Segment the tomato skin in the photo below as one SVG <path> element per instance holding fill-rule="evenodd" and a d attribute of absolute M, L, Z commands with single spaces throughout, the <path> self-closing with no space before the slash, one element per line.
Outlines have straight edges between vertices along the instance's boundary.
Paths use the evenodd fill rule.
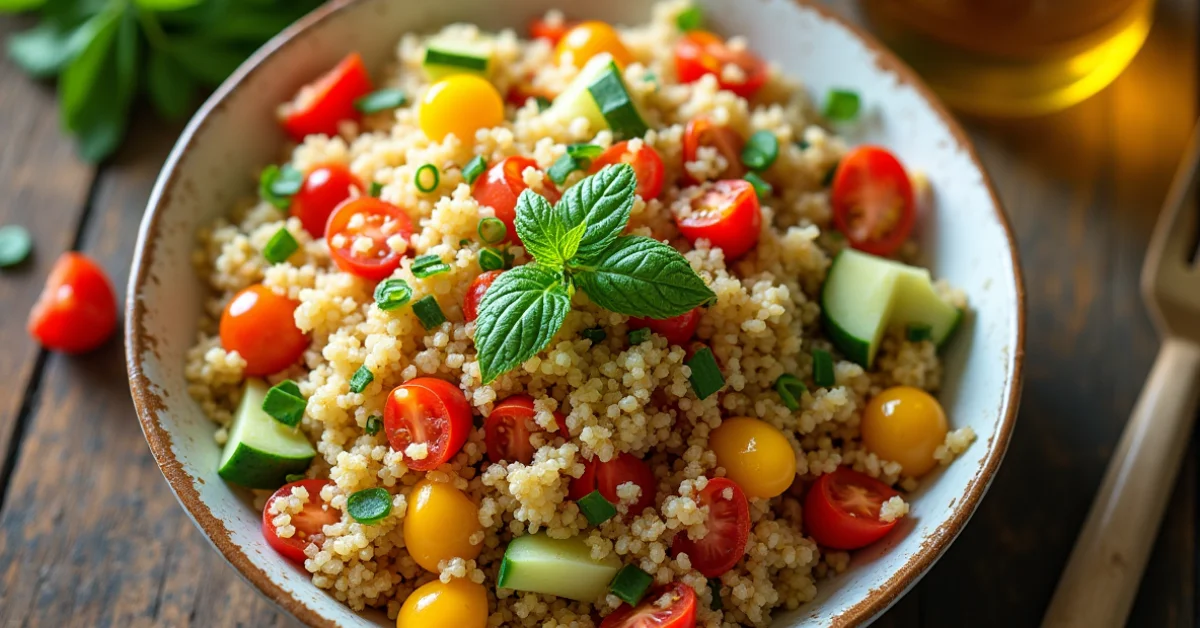
<path fill-rule="evenodd" d="M 117 323 L 117 304 L 114 289 L 104 270 L 88 257 L 78 252 L 66 252 L 61 255 L 52 268 L 42 292 L 30 313 L 27 323 L 28 333 L 45 348 L 70 353 L 83 353 L 99 347 L 112 335 Z"/>
<path fill-rule="evenodd" d="M 332 136 L 337 135 L 339 123 L 343 120 L 361 120 L 361 115 L 354 106 L 354 101 L 374 90 L 360 54 L 355 52 L 346 56 L 340 63 L 325 74 L 302 88 L 293 101 L 284 107 L 283 126 L 295 141 L 300 142 L 308 135 L 321 134 Z"/>
<path fill-rule="evenodd" d="M 685 132 L 682 142 L 683 159 L 684 163 L 697 161 L 700 147 L 709 146 L 716 148 L 726 161 L 727 166 L 717 177 L 724 179 L 740 179 L 748 172 L 741 160 L 741 155 L 745 142 L 744 138 L 736 131 L 726 126 L 716 124 L 706 117 L 699 117 L 689 121 L 685 128 Z M 701 183 L 684 169 L 684 178 L 691 183 Z"/>
<path fill-rule="evenodd" d="M 686 83 L 695 82 L 708 73 L 715 76 L 721 89 L 730 91 L 743 98 L 750 98 L 765 84 L 767 77 L 767 66 L 758 56 L 746 50 L 733 50 L 719 37 L 711 32 L 696 30 L 686 33 L 677 43 L 674 52 L 677 73 L 681 82 Z M 742 80 L 728 80 L 723 75 L 723 67 L 728 64 L 735 64 L 741 68 L 743 75 Z"/>
<path fill-rule="evenodd" d="M 269 545 L 282 556 L 301 565 L 307 558 L 303 551 L 311 542 L 319 542 L 323 535 L 323 526 L 337 523 L 341 518 L 340 511 L 326 504 L 320 497 L 321 489 L 334 483 L 326 479 L 307 479 L 287 484 L 276 491 L 267 501 L 264 507 L 262 518 L 262 533 Z M 276 499 L 290 497 L 293 487 L 303 486 L 310 496 L 302 512 L 291 515 L 291 525 L 296 528 L 295 534 L 288 538 L 280 538 L 271 520 L 275 517 L 269 513 L 271 505 Z"/>
<path fill-rule="evenodd" d="M 890 256 L 908 239 L 917 220 L 912 184 L 902 163 L 888 150 L 875 146 L 860 146 L 847 153 L 838 165 L 831 187 L 830 198 L 835 228 L 846 236 L 852 247 L 874 255 Z"/>
<path fill-rule="evenodd" d="M 454 457 L 463 446 L 472 428 L 472 413 L 465 395 L 455 384 L 433 377 L 420 377 L 408 381 L 392 390 L 388 397 L 384 411 L 384 430 L 392 449 L 403 453 L 410 443 L 425 443 L 428 447 L 427 456 L 419 461 L 405 454 L 405 461 L 410 469 L 421 471 L 431 470 Z"/>
<path fill-rule="evenodd" d="M 223 312 L 219 326 L 222 347 L 227 351 L 235 351 L 247 362 L 243 373 L 248 376 L 263 376 L 278 372 L 297 362 L 309 344 L 309 336 L 295 326 L 294 312 L 300 303 L 276 293 L 262 284 L 255 284 L 237 293 L 229 302 Z"/>
<path fill-rule="evenodd" d="M 528 464 L 533 460 L 535 451 L 530 442 L 530 432 L 525 420 L 532 420 L 536 414 L 533 397 L 523 394 L 508 397 L 496 405 L 486 419 L 484 427 L 486 448 L 489 459 L 493 462 L 516 461 Z M 569 438 L 569 433 L 564 416 L 556 411 L 554 415 L 559 435 Z"/>
<path fill-rule="evenodd" d="M 694 628 L 696 624 L 696 596 L 692 587 L 680 582 L 673 582 L 665 586 L 656 588 L 643 598 L 642 602 L 636 608 L 625 604 L 604 619 L 599 628 Z M 654 604 L 667 593 L 673 597 L 671 603 L 665 608 L 659 608 Z"/>
<path fill-rule="evenodd" d="M 736 260 L 754 248 L 760 236 L 762 217 L 760 205 L 753 186 L 748 182 L 740 179 L 718 181 L 691 202 L 691 214 L 675 215 L 675 221 L 680 233 L 693 244 L 700 239 L 708 239 L 713 247 L 722 249 L 727 261 Z"/>
<path fill-rule="evenodd" d="M 603 153 L 594 161 L 589 169 L 589 174 L 594 174 L 606 166 L 616 164 L 625 163 L 633 166 L 638 184 L 636 192 L 643 200 L 648 201 L 659 197 L 663 189 L 664 169 L 663 159 L 653 147 L 643 144 L 638 152 L 634 153 L 629 150 L 628 141 L 622 141 L 612 146 Z"/>
<path fill-rule="evenodd" d="M 538 18 L 531 21 L 529 28 L 530 37 L 533 39 L 543 39 L 550 43 L 551 46 L 556 46 L 566 33 L 577 24 L 566 19 L 552 22 L 544 18 Z"/>
<path fill-rule="evenodd" d="M 727 478 L 711 478 L 697 498 L 701 506 L 708 506 L 710 510 L 706 524 L 707 535 L 699 540 L 691 540 L 685 531 L 676 534 L 672 544 L 674 554 L 687 553 L 693 567 L 707 578 L 717 577 L 730 570 L 744 555 L 750 529 L 750 518 L 748 501 L 740 486 Z M 732 498 L 726 499 L 723 493 L 727 490 L 732 489 Z"/>
<path fill-rule="evenodd" d="M 398 235 L 407 240 L 414 232 L 410 219 L 399 207 L 373 197 L 360 197 L 346 201 L 338 206 L 330 216 L 324 232 L 333 260 L 340 270 L 374 281 L 378 281 L 388 277 L 399 266 L 402 255 L 387 245 L 387 239 L 394 235 Z M 369 253 L 361 253 L 353 250 L 351 246 L 355 238 L 361 235 L 369 236 L 375 245 Z M 366 220 L 365 226 L 357 228 L 349 226 L 353 217 L 362 214 Z"/>
<path fill-rule="evenodd" d="M 863 474 L 844 467 L 840 467 L 832 473 L 822 475 L 810 488 L 805 500 L 803 512 L 806 532 L 821 546 L 841 550 L 855 550 L 874 543 L 887 534 L 895 526 L 896 521 L 886 523 L 878 520 L 879 510 L 882 503 L 899 493 L 882 482 Z M 857 506 L 857 511 L 851 511 L 847 506 L 847 498 L 860 500 L 850 506 Z"/>
<path fill-rule="evenodd" d="M 601 462 L 597 457 L 585 462 L 585 473 L 579 478 L 572 480 L 569 486 L 568 495 L 572 500 L 579 500 L 597 489 L 605 499 L 614 504 L 619 502 L 617 488 L 622 484 L 633 481 L 642 489 L 638 499 L 628 510 L 631 515 L 641 514 L 644 509 L 654 507 L 657 491 L 657 481 L 650 467 L 642 460 L 630 453 L 624 452 L 607 462 Z"/>
<path fill-rule="evenodd" d="M 494 210 L 495 216 L 506 225 L 506 237 L 504 241 L 520 243 L 515 226 L 516 204 L 520 193 L 529 187 L 523 181 L 522 172 L 528 168 L 538 168 L 537 162 L 531 158 L 520 156 L 511 156 L 497 163 L 475 181 L 472 194 L 479 203 L 490 207 Z M 544 178 L 541 195 L 552 204 L 557 203 L 560 197 L 559 191 L 548 178 Z"/>
<path fill-rule="evenodd" d="M 703 309 L 698 307 L 681 315 L 665 319 L 656 319 L 640 317 L 634 317 L 629 320 L 630 329 L 648 328 L 654 333 L 665 337 L 670 344 L 683 346 L 692 339 L 699 322 Z"/>
<path fill-rule="evenodd" d="M 292 197 L 289 211 L 291 216 L 298 217 L 306 230 L 315 238 L 321 238 L 324 234 L 329 217 L 338 206 L 352 195 L 351 189 L 361 192 L 364 187 L 345 165 L 337 164 L 327 164 L 316 167 L 305 176 L 301 189 Z"/>
<path fill-rule="evenodd" d="M 895 386 L 882 391 L 868 400 L 860 425 L 863 445 L 882 459 L 894 461 L 900 464 L 904 475 L 920 478 L 937 466 L 936 449 L 944 443 L 948 430 L 948 422 L 942 406 L 933 396 L 921 389 L 905 386 Z"/>
<path fill-rule="evenodd" d="M 504 272 L 500 270 L 491 270 L 483 273 L 476 277 L 470 285 L 464 298 L 463 311 L 466 322 L 472 322 L 476 320 L 478 316 L 478 308 L 491 284 Z"/>
<path fill-rule="evenodd" d="M 616 30 L 609 24 L 599 21 L 584 21 L 566 31 L 556 46 L 556 60 L 560 65 L 569 54 L 573 65 L 577 68 L 582 68 L 594 55 L 608 53 L 622 70 L 635 59 L 625 46 Z"/>

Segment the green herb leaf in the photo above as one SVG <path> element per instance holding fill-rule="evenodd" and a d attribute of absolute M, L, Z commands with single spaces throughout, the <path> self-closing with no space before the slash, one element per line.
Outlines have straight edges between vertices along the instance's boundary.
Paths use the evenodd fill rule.
<path fill-rule="evenodd" d="M 708 584 L 711 592 L 712 598 L 710 605 L 710 609 L 714 611 L 719 611 L 723 609 L 723 602 L 720 595 L 721 589 L 721 581 L 717 578 L 708 578 Z"/>
<path fill-rule="evenodd" d="M 147 68 L 146 89 L 151 101 L 160 115 L 168 119 L 177 119 L 186 115 L 191 108 L 197 86 L 181 65 L 168 54 L 159 50 L 150 50 Z"/>
<path fill-rule="evenodd" d="M 489 383 L 501 374 L 514 368 L 546 347 L 560 328 L 570 310 L 570 293 L 561 273 L 535 264 L 517 267 L 500 275 L 486 292 L 480 305 L 475 338 L 483 383 Z"/>
<path fill-rule="evenodd" d="M 751 184 L 755 191 L 757 198 L 761 201 L 769 197 L 773 191 L 773 186 L 759 175 L 755 172 L 749 172 L 745 174 L 744 179 Z"/>
<path fill-rule="evenodd" d="M 584 160 L 593 160 L 603 154 L 604 148 L 598 145 L 579 143 L 567 145 L 566 153 L 573 158 Z"/>
<path fill-rule="evenodd" d="M 676 16 L 676 24 L 679 29 L 684 32 L 700 29 L 703 25 L 703 13 L 701 9 L 693 5 L 686 8 Z"/>
<path fill-rule="evenodd" d="M 606 339 L 607 335 L 605 331 L 602 327 L 597 326 L 591 328 L 585 329 L 580 332 L 580 336 L 591 341 L 594 345 Z"/>
<path fill-rule="evenodd" d="M 390 494 L 386 489 L 377 487 L 358 491 L 348 496 L 346 502 L 346 512 L 359 523 L 366 524 L 378 523 L 390 514 L 392 507 L 392 499 Z"/>
<path fill-rule="evenodd" d="M 635 564 L 627 564 L 622 567 L 609 585 L 610 592 L 620 599 L 632 606 L 637 606 L 654 582 L 654 578 Z"/>
<path fill-rule="evenodd" d="M 32 250 L 33 241 L 31 235 L 24 227 L 17 225 L 7 225 L 0 227 L 0 268 L 16 266 L 28 258 Z"/>
<path fill-rule="evenodd" d="M 758 130 L 748 139 L 742 151 L 741 157 L 743 164 L 756 171 L 761 171 L 771 166 L 777 158 L 779 147 L 778 140 L 772 132 L 765 130 Z"/>
<path fill-rule="evenodd" d="M 567 190 L 563 197 L 555 207 L 555 212 L 570 229 L 583 223 L 587 227 L 575 255 L 575 262 L 586 265 L 596 261 L 618 237 L 627 224 L 634 201 L 637 180 L 633 168 L 627 164 L 618 164 L 605 167 L 595 174 L 586 178 Z"/>
<path fill-rule="evenodd" d="M 828 120 L 842 122 L 851 121 L 858 116 L 861 104 L 859 93 L 854 91 L 841 89 L 831 89 L 828 93 L 823 114 Z"/>
<path fill-rule="evenodd" d="M 720 390 L 725 384 L 725 380 L 711 348 L 707 346 L 701 346 L 685 364 L 691 369 L 689 380 L 698 399 L 703 400 Z"/>
<path fill-rule="evenodd" d="M 286 228 L 280 228 L 272 237 L 263 249 L 262 253 L 265 259 L 272 264 L 276 264 L 284 262 L 299 248 L 299 244 Z"/>
<path fill-rule="evenodd" d="M 213 86 L 220 84 L 239 66 L 246 56 L 243 52 L 227 47 L 220 42 L 211 40 L 203 36 L 172 37 L 168 50 L 191 75 L 202 83 Z"/>
<path fill-rule="evenodd" d="M 371 93 L 357 99 L 354 103 L 355 108 L 361 113 L 370 114 L 398 108 L 408 103 L 407 95 L 402 89 L 386 88 Z"/>
<path fill-rule="evenodd" d="M 290 197 L 297 193 L 303 185 L 304 175 L 289 164 L 280 167 L 275 165 L 266 166 L 260 176 L 259 183 L 259 194 L 262 199 L 280 209 L 287 209 L 290 205 Z"/>
<path fill-rule="evenodd" d="M 556 160 L 547 171 L 549 178 L 557 185 L 562 185 L 570 174 L 585 167 L 585 162 L 572 156 L 568 153 L 563 155 Z"/>
<path fill-rule="evenodd" d="M 175 11 L 195 6 L 204 1 L 202 0 L 134 0 L 139 7 L 152 11 Z"/>
<path fill-rule="evenodd" d="M 698 306 L 714 300 L 716 296 L 695 272 L 686 259 L 672 247 L 645 236 L 621 236 L 594 261 L 594 267 L 580 271 L 573 275 L 578 287 L 585 291 L 594 303 L 611 311 L 634 316 L 663 319 L 683 314 Z"/>
<path fill-rule="evenodd" d="M 77 135 L 80 153 L 87 161 L 98 162 L 114 151 L 125 133 L 125 116 L 131 100 L 136 79 L 137 28 L 116 8 L 111 7 L 91 18 L 81 28 L 81 37 L 87 42 L 66 66 L 59 81 L 60 111 L 64 127 Z"/>
<path fill-rule="evenodd" d="M 833 358 L 829 351 L 822 349 L 814 349 L 812 353 L 813 361 L 813 378 L 816 385 L 822 387 L 833 387 L 836 383 L 836 379 Z"/>
<path fill-rule="evenodd" d="M 0 13 L 12 13 L 30 11 L 41 7 L 46 4 L 48 0 L 0 0 Z"/>
<path fill-rule="evenodd" d="M 543 267 L 560 269 L 575 255 L 586 232 L 587 225 L 583 223 L 570 226 L 564 222 L 563 218 L 544 197 L 528 189 L 520 194 L 517 201 L 515 223 L 517 233 L 525 247 Z"/>
<path fill-rule="evenodd" d="M 35 28 L 11 35 L 7 43 L 8 56 L 19 66 L 34 77 L 45 78 L 57 75 L 87 42 L 78 34 L 83 29 L 68 29 L 54 21 L 44 20 Z"/>
<path fill-rule="evenodd" d="M 286 474 L 285 477 L 285 482 L 289 484 L 295 482 L 302 480 L 306 478 L 306 474 L 302 473 Z"/>

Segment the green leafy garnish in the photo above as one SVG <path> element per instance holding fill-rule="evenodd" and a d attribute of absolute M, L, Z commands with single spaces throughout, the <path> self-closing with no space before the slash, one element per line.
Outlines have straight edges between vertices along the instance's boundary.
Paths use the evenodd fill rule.
<path fill-rule="evenodd" d="M 487 162 L 482 156 L 476 155 L 463 167 L 462 172 L 465 181 L 469 184 L 474 184 L 475 180 L 487 169 Z"/>
<path fill-rule="evenodd" d="M 259 181 L 259 195 L 265 201 L 280 209 L 288 209 L 291 202 L 291 197 L 298 193 L 303 184 L 304 175 L 288 163 L 281 167 L 274 165 L 267 166 L 261 173 Z"/>
<path fill-rule="evenodd" d="M 276 264 L 284 262 L 299 248 L 299 244 L 286 228 L 280 228 L 272 237 L 263 249 L 262 253 L 265 259 L 272 264 Z"/>
<path fill-rule="evenodd" d="M 829 351 L 822 349 L 814 349 L 812 353 L 813 361 L 813 375 L 814 383 L 818 386 L 827 388 L 836 385 L 836 379 L 833 358 Z"/>
<path fill-rule="evenodd" d="M 390 514 L 392 506 L 390 493 L 385 488 L 375 487 L 358 491 L 348 496 L 346 502 L 346 512 L 359 523 L 366 524 L 376 524 Z"/>
<path fill-rule="evenodd" d="M 651 333 L 650 329 L 646 328 L 639 328 L 629 332 L 628 339 L 630 345 L 635 346 L 649 340 Z"/>
<path fill-rule="evenodd" d="M 700 29 L 703 25 L 703 12 L 699 7 L 692 5 L 685 9 L 676 16 L 676 24 L 679 29 L 684 32 Z"/>
<path fill-rule="evenodd" d="M 752 170 L 761 171 L 771 166 L 778 157 L 779 146 L 777 138 L 772 132 L 765 130 L 758 130 L 747 141 L 741 155 L 742 162 Z"/>
<path fill-rule="evenodd" d="M 390 278 L 382 281 L 378 284 L 374 293 L 374 298 L 378 308 L 385 311 L 392 310 L 408 303 L 412 296 L 412 289 L 404 280 Z"/>
<path fill-rule="evenodd" d="M 480 250 L 478 259 L 481 270 L 486 271 L 501 270 L 505 268 L 506 264 L 504 257 L 494 249 L 488 248 Z"/>
<path fill-rule="evenodd" d="M 802 381 L 790 373 L 785 373 L 776 380 L 774 386 L 785 406 L 787 406 L 790 410 L 795 411 L 800 409 L 800 399 L 806 388 Z"/>
<path fill-rule="evenodd" d="M 385 88 L 358 98 L 354 103 L 355 108 L 361 113 L 370 114 L 398 108 L 407 104 L 407 95 L 403 90 L 391 88 Z"/>
<path fill-rule="evenodd" d="M 580 332 L 580 336 L 591 341 L 594 344 L 601 342 L 606 339 L 607 335 L 605 331 L 602 327 L 597 326 L 591 328 L 585 329 Z"/>
<path fill-rule="evenodd" d="M 382 418 L 377 415 L 372 415 L 367 418 L 364 428 L 364 431 L 369 435 L 373 435 L 379 432 L 383 425 Z"/>
<path fill-rule="evenodd" d="M 852 121 L 858 116 L 861 104 L 860 97 L 857 92 L 843 89 L 831 89 L 828 93 L 823 113 L 824 117 L 832 121 L 843 122 Z"/>
<path fill-rule="evenodd" d="M 0 269 L 18 265 L 30 256 L 32 249 L 33 241 L 31 235 L 24 227 L 17 225 L 7 225 L 0 228 Z"/>
<path fill-rule="evenodd" d="M 352 393 L 361 393 L 370 383 L 374 381 L 374 375 L 370 369 L 364 364 L 354 373 L 349 382 L 349 387 Z"/>
<path fill-rule="evenodd" d="M 384 185 L 376 181 L 372 181 L 369 186 L 368 192 L 368 196 L 375 198 L 379 198 L 381 194 Z"/>
<path fill-rule="evenodd" d="M 547 346 L 562 324 L 570 310 L 571 287 L 563 282 L 564 276 L 562 272 L 540 266 L 535 263 L 515 268 L 500 275 L 488 289 L 480 306 L 475 338 L 483 381 L 490 382 L 501 374 L 514 368 Z"/>
<path fill-rule="evenodd" d="M 277 421 L 290 427 L 294 427 L 300 423 L 306 407 L 306 401 L 301 394 L 298 386 L 293 380 L 284 380 L 267 391 L 262 406 L 262 410 Z"/>
<path fill-rule="evenodd" d="M 414 303 L 412 307 L 413 311 L 417 316 L 422 325 L 427 331 L 437 327 L 446 322 L 446 318 L 438 302 L 433 295 L 426 295 Z"/>
<path fill-rule="evenodd" d="M 759 200 L 764 200 L 772 194 L 773 190 L 773 186 L 759 175 L 757 172 L 748 172 L 743 178 L 752 185 Z"/>

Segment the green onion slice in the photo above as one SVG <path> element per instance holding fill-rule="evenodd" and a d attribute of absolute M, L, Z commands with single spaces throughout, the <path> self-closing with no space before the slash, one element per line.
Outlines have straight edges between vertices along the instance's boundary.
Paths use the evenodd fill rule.
<path fill-rule="evenodd" d="M 604 152 L 604 148 L 598 145 L 581 143 L 568 145 L 566 149 L 568 155 L 578 160 L 592 160 L 598 157 Z"/>
<path fill-rule="evenodd" d="M 690 381 L 698 399 L 702 400 L 724 387 L 725 381 L 714 355 L 709 347 L 705 346 L 698 349 L 686 363 L 691 369 Z"/>
<path fill-rule="evenodd" d="M 32 251 L 33 241 L 31 235 L 24 227 L 17 225 L 7 225 L 0 228 L 0 268 L 5 268 L 15 266 L 27 259 Z"/>
<path fill-rule="evenodd" d="M 392 498 L 389 492 L 384 488 L 376 487 L 358 491 L 348 496 L 346 503 L 347 513 L 358 522 L 364 524 L 372 524 L 377 523 L 389 515 L 392 507 Z"/>
<path fill-rule="evenodd" d="M 708 584 L 713 597 L 709 608 L 714 611 L 719 611 L 723 609 L 723 601 L 720 595 L 721 587 L 721 583 L 719 579 L 715 578 L 708 578 Z"/>
<path fill-rule="evenodd" d="M 597 326 L 591 328 L 585 329 L 580 332 L 581 337 L 589 340 L 594 344 L 601 342 L 606 339 L 607 334 L 602 327 Z"/>
<path fill-rule="evenodd" d="M 774 386 L 784 404 L 790 410 L 795 411 L 800 409 L 800 405 L 799 400 L 802 394 L 806 391 L 806 387 L 803 382 L 793 375 L 785 373 L 776 380 Z"/>
<path fill-rule="evenodd" d="M 416 257 L 412 264 L 411 269 L 414 275 L 419 278 L 425 278 L 451 270 L 450 265 L 443 262 L 439 256 L 435 254 L 428 254 Z"/>
<path fill-rule="evenodd" d="M 855 91 L 840 89 L 831 89 L 828 93 L 823 113 L 826 118 L 833 121 L 844 122 L 851 121 L 859 115 L 861 103 L 859 94 Z"/>
<path fill-rule="evenodd" d="M 306 401 L 303 397 L 297 384 L 291 380 L 286 380 L 276 385 L 268 390 L 262 405 L 262 410 L 277 421 L 290 427 L 294 427 L 300 423 L 306 407 Z"/>
<path fill-rule="evenodd" d="M 640 328 L 629 332 L 628 339 L 630 345 L 637 345 L 649 340 L 651 333 L 650 328 Z"/>
<path fill-rule="evenodd" d="M 743 179 L 751 184 L 755 191 L 756 195 L 760 201 L 769 197 L 773 191 L 773 186 L 755 172 L 748 172 Z"/>
<path fill-rule="evenodd" d="M 553 182 L 558 185 L 562 184 L 573 171 L 582 169 L 583 167 L 579 160 L 573 157 L 568 153 L 558 158 L 547 171 L 548 175 Z"/>
<path fill-rule="evenodd" d="M 599 526 L 613 517 L 617 514 L 617 510 L 615 506 L 604 498 L 598 490 L 590 493 L 577 501 L 577 504 L 584 515 L 593 526 Z"/>
<path fill-rule="evenodd" d="M 764 170 L 771 166 L 778 159 L 779 145 L 777 138 L 772 132 L 765 130 L 760 130 L 751 135 L 743 149 L 741 157 L 743 163 L 753 170 L 759 171 Z"/>
<path fill-rule="evenodd" d="M 399 279 L 386 279 L 378 284 L 374 293 L 374 298 L 378 308 L 385 311 L 392 310 L 407 304 L 412 298 L 412 290 L 405 280 Z"/>
<path fill-rule="evenodd" d="M 505 259 L 501 254 L 494 250 L 489 248 L 485 248 L 479 252 L 479 263 L 482 270 L 486 271 L 501 270 L 505 269 Z"/>
<path fill-rule="evenodd" d="M 919 342 L 931 340 L 932 336 L 932 325 L 920 323 L 913 323 L 908 325 L 906 332 L 906 337 L 909 342 Z"/>
<path fill-rule="evenodd" d="M 378 433 L 382 427 L 382 418 L 377 415 L 370 415 L 366 421 L 364 429 L 368 435 L 373 435 Z"/>
<path fill-rule="evenodd" d="M 447 320 L 436 299 L 431 295 L 427 295 L 414 303 L 412 307 L 414 312 L 426 330 L 430 330 L 442 324 Z"/>
<path fill-rule="evenodd" d="M 679 29 L 684 32 L 700 29 L 703 25 L 703 12 L 699 7 L 692 5 L 687 8 L 676 16 L 676 24 Z"/>
<path fill-rule="evenodd" d="M 479 221 L 477 228 L 477 232 L 481 239 L 486 244 L 495 244 L 504 240 L 507 235 L 507 228 L 504 222 L 497 218 L 493 217 L 485 217 Z"/>
<path fill-rule="evenodd" d="M 633 564 L 627 564 L 622 567 L 609 585 L 610 592 L 632 606 L 636 606 L 646 594 L 654 580 L 651 575 Z"/>
<path fill-rule="evenodd" d="M 836 381 L 834 370 L 834 364 L 832 356 L 829 351 L 822 349 L 814 349 L 812 353 L 813 359 L 813 373 L 814 383 L 818 386 L 827 388 L 835 385 Z"/>
<path fill-rule="evenodd" d="M 465 180 L 468 184 L 474 184 L 475 180 L 487 169 L 487 161 L 480 155 L 475 155 L 463 168 L 462 173 Z"/>
<path fill-rule="evenodd" d="M 840 162 L 840 161 L 834 163 L 827 172 L 823 178 L 821 183 L 822 187 L 830 187 L 832 184 L 837 172 Z"/>
<path fill-rule="evenodd" d="M 273 264 L 283 263 L 299 248 L 299 244 L 286 228 L 280 228 L 271 238 L 263 249 L 262 253 L 265 259 Z"/>
<path fill-rule="evenodd" d="M 434 191 L 438 186 L 440 182 L 440 173 L 437 167 L 432 164 L 427 163 L 419 167 L 416 172 L 414 178 L 414 184 L 418 190 L 424 193 L 428 193 Z"/>
<path fill-rule="evenodd" d="M 806 139 L 802 138 L 793 143 L 802 151 L 806 150 L 810 147 L 810 143 Z"/>
<path fill-rule="evenodd" d="M 291 483 L 299 481 L 305 479 L 306 474 L 302 473 L 286 474 L 285 477 L 285 483 Z"/>
<path fill-rule="evenodd" d="M 371 197 L 376 198 L 380 197 L 384 185 L 376 181 L 372 181 L 369 186 L 368 195 Z"/>
<path fill-rule="evenodd" d="M 274 165 L 267 166 L 261 173 L 259 181 L 259 195 L 265 201 L 280 209 L 287 209 L 290 205 L 291 197 L 297 193 L 303 185 L 304 175 L 289 164 L 286 164 L 282 167 Z"/>
<path fill-rule="evenodd" d="M 539 112 L 543 112 L 551 106 L 552 102 L 549 98 L 540 95 L 535 97 L 535 101 L 536 101 Z"/>
<path fill-rule="evenodd" d="M 354 373 L 350 380 L 349 385 L 350 390 L 355 393 L 361 393 L 374 379 L 374 375 L 369 368 L 363 365 Z"/>
<path fill-rule="evenodd" d="M 393 88 L 385 88 L 363 96 L 354 101 L 354 107 L 363 114 L 371 114 L 404 106 L 408 101 L 406 93 L 402 90 Z"/>

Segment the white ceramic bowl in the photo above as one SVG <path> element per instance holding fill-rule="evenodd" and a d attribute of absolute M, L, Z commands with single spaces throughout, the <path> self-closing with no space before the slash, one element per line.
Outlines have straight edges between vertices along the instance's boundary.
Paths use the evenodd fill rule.
<path fill-rule="evenodd" d="M 273 120 L 275 106 L 348 52 L 356 49 L 377 69 L 391 56 L 402 33 L 432 30 L 452 21 L 473 21 L 486 29 L 521 28 L 534 16 L 556 6 L 570 15 L 633 25 L 648 18 L 650 3 L 643 0 L 576 1 L 552 0 L 507 0 L 503 3 L 469 0 L 403 2 L 396 0 L 342 0 L 329 3 L 269 43 L 226 82 L 191 121 L 161 173 L 144 220 L 131 273 L 127 319 L 127 354 L 132 392 L 150 448 L 181 503 L 219 551 L 263 593 L 303 621 L 314 626 L 388 624 L 381 613 L 358 615 L 312 585 L 306 573 L 277 556 L 262 539 L 259 513 L 250 507 L 244 494 L 221 481 L 216 472 L 219 449 L 212 440 L 213 426 L 188 395 L 183 374 L 186 350 L 193 343 L 204 291 L 189 262 L 197 231 L 254 190 L 248 174 L 275 159 L 284 137 Z M 945 277 L 968 293 L 973 311 L 945 354 L 946 376 L 941 398 L 955 427 L 972 426 L 979 438 L 954 464 L 926 479 L 912 498 L 912 514 L 882 542 L 855 554 L 849 571 L 819 585 L 818 599 L 795 611 L 777 615 L 774 627 L 861 625 L 878 616 L 919 580 L 967 523 L 1001 462 L 1014 422 L 1020 387 L 1024 317 L 1022 285 L 1012 236 L 989 181 L 963 132 L 910 71 L 873 41 L 819 7 L 785 0 L 700 0 L 715 31 L 745 35 L 761 55 L 776 62 L 818 95 L 835 86 L 856 89 L 863 97 L 869 120 L 849 141 L 879 143 L 895 151 L 909 167 L 927 173 L 935 193 L 934 210 L 922 218 L 919 238 L 936 276 Z"/>

